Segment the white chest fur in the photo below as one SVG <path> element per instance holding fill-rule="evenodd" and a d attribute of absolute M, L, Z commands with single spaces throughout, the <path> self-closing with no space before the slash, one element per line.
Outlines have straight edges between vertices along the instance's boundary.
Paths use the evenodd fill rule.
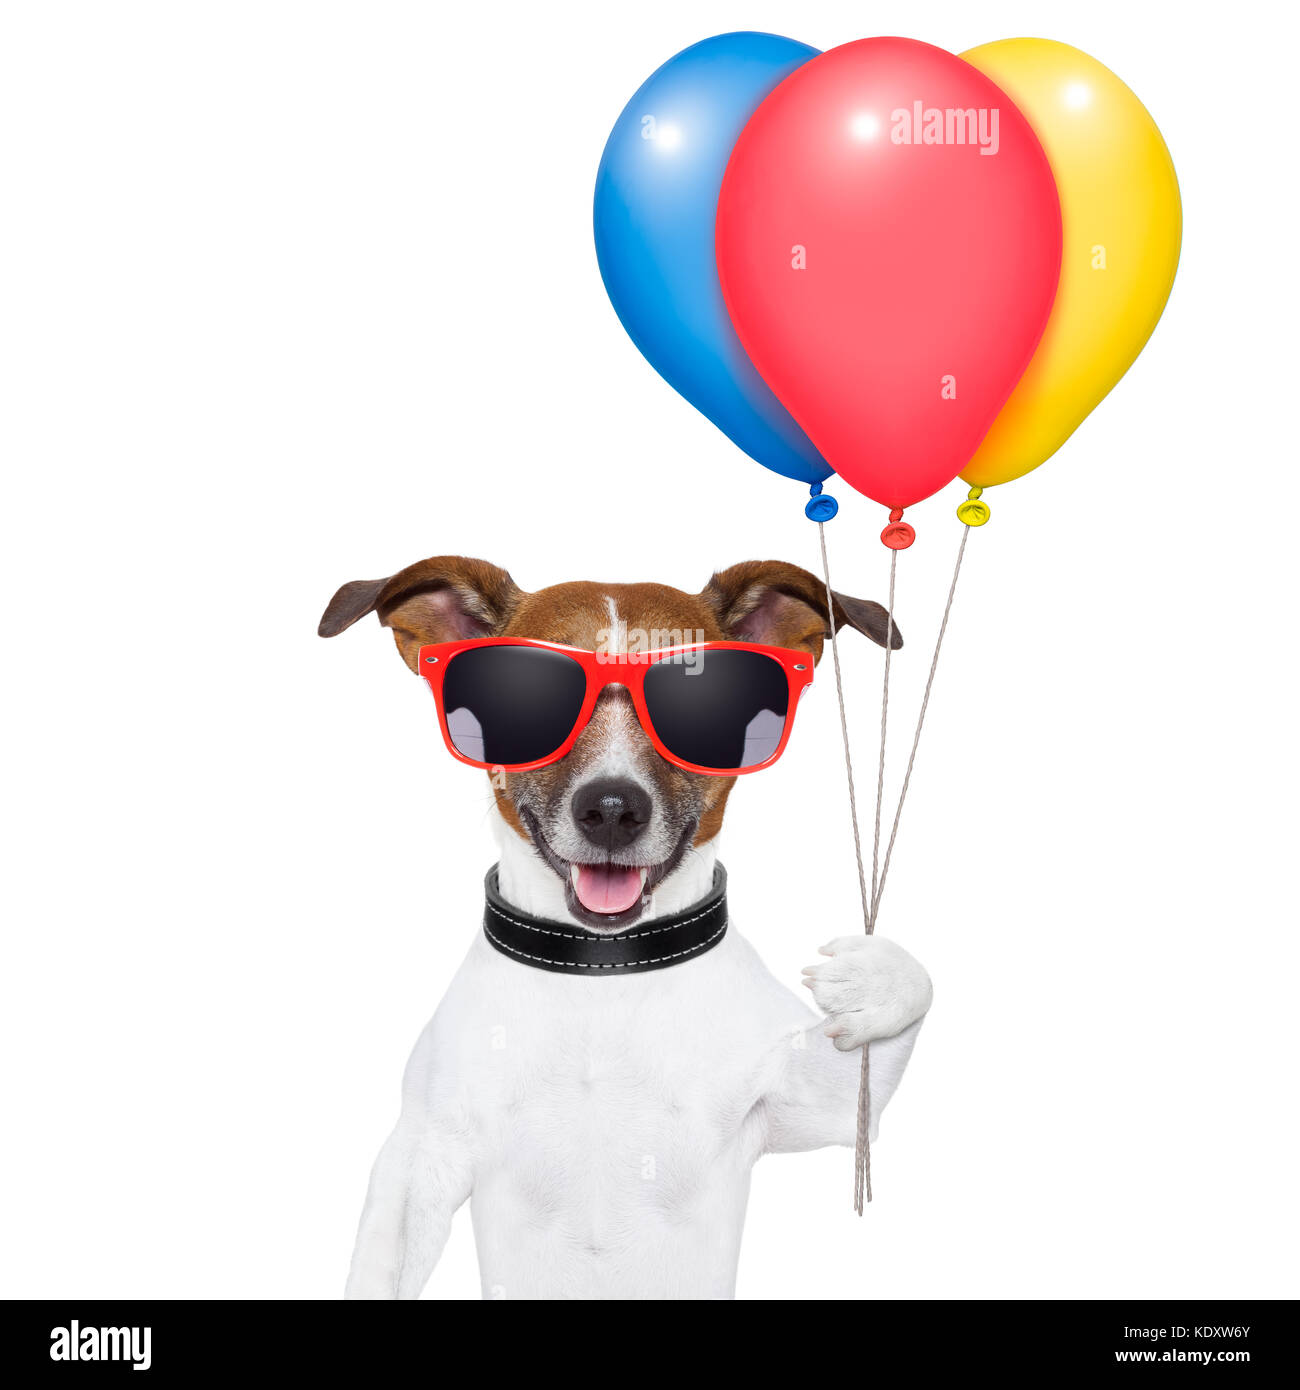
<path fill-rule="evenodd" d="M 627 977 L 590 980 L 527 969 L 477 942 L 423 1043 L 437 1061 L 431 1080 L 433 1108 L 459 1110 L 475 1144 L 473 1215 L 484 1288 L 489 1296 L 627 1297 L 658 1286 L 661 1296 L 726 1297 L 732 1293 L 750 1169 L 766 1143 L 762 1098 L 771 1092 L 784 1056 L 814 1019 L 798 999 L 775 984 L 734 928 L 716 949 L 684 966 Z"/>

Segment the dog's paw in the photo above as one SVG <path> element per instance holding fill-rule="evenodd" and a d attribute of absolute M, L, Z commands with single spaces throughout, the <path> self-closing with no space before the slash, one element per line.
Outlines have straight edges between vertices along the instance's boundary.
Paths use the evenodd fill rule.
<path fill-rule="evenodd" d="M 887 938 L 860 934 L 838 938 L 819 949 L 831 960 L 804 969 L 802 983 L 812 990 L 815 1003 L 829 1016 L 823 1031 L 840 1051 L 850 1051 L 876 1039 L 895 1036 L 925 1014 L 932 1002 L 932 986 L 926 970 L 906 950 Z"/>

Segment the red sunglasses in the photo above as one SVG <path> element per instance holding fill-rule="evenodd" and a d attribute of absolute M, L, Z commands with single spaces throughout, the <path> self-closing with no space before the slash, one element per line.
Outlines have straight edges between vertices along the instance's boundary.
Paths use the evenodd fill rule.
<path fill-rule="evenodd" d="M 477 768 L 527 772 L 560 760 L 572 749 L 606 685 L 618 685 L 627 689 L 641 725 L 658 753 L 683 770 L 714 775 L 740 775 L 771 766 L 785 749 L 799 697 L 813 680 L 813 659 L 808 653 L 741 642 L 710 641 L 646 652 L 607 654 L 541 641 L 503 637 L 470 639 L 424 646 L 419 651 L 419 668 L 434 694 L 444 741 L 455 758 Z"/>

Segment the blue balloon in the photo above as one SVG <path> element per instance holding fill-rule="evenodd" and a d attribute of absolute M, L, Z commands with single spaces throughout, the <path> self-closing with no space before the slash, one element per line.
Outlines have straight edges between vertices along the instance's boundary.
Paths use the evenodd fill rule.
<path fill-rule="evenodd" d="M 824 480 L 833 472 L 754 368 L 732 326 L 720 288 L 714 249 L 716 206 L 727 162 L 744 125 L 771 90 L 819 51 L 778 35 L 740 31 L 707 39 L 674 56 L 647 80 L 624 109 L 607 142 L 597 176 L 594 207 L 595 242 L 600 269 L 610 300 L 632 341 L 661 376 L 756 461 L 781 474 L 810 484 Z"/>

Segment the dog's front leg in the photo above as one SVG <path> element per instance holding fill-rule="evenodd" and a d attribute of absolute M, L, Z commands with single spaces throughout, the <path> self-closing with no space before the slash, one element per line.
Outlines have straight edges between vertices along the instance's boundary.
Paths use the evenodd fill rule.
<path fill-rule="evenodd" d="M 888 938 L 859 935 L 841 937 L 820 949 L 830 960 L 805 970 L 805 982 L 827 1017 L 791 1034 L 778 1048 L 774 1088 L 765 1098 L 769 1152 L 801 1151 L 833 1144 L 854 1144 L 856 1129 L 856 1100 L 860 1074 L 860 1047 L 869 1047 L 869 1114 L 871 1134 L 874 1138 L 881 1114 L 900 1081 L 933 996 L 927 971 L 908 953 Z"/>
<path fill-rule="evenodd" d="M 467 1146 L 453 1125 L 440 1125 L 421 1107 L 407 1106 L 373 1167 L 344 1296 L 350 1299 L 415 1299 L 421 1293 L 444 1247 L 455 1211 L 468 1198 L 472 1185 L 472 1167 Z"/>

